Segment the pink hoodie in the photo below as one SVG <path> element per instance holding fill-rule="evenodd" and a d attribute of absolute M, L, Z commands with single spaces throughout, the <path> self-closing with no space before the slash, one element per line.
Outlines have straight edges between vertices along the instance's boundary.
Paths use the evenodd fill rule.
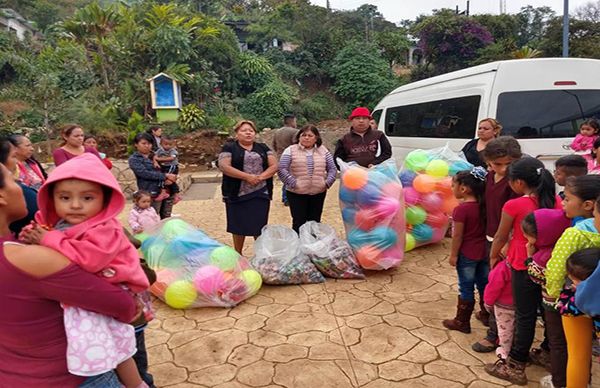
<path fill-rule="evenodd" d="M 511 284 L 511 270 L 510 265 L 507 260 L 505 260 L 498 263 L 489 274 L 488 281 L 484 294 L 484 304 L 491 306 L 498 305 L 501 307 L 511 309 L 513 308 L 513 298 Z"/>
<path fill-rule="evenodd" d="M 124 283 L 134 292 L 141 292 L 149 287 L 148 281 L 140 265 L 138 252 L 129 241 L 125 235 L 121 224 L 116 218 L 125 206 L 125 198 L 116 179 L 97 156 L 89 153 L 85 153 L 62 164 L 52 171 L 48 179 L 40 189 L 38 195 L 38 206 L 40 210 L 36 214 L 36 222 L 42 225 L 55 226 L 60 219 L 55 210 L 50 189 L 51 185 L 59 181 L 67 179 L 77 179 L 95 182 L 111 189 L 112 193 L 108 206 L 95 216 L 79 224 L 74 225 L 63 231 L 53 230 L 45 234 L 41 244 L 60 252 L 87 271 L 101 275 L 104 270 L 110 269 L 114 271 L 114 276 L 103 277 L 111 283 Z"/>

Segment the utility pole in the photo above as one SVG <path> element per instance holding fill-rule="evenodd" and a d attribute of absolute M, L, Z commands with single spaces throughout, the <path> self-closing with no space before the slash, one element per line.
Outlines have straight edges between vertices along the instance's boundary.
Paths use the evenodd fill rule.
<path fill-rule="evenodd" d="M 564 57 L 568 57 L 569 55 L 569 2 L 568 0 L 564 0 L 563 23 L 563 47 L 562 56 Z"/>
<path fill-rule="evenodd" d="M 330 0 L 327 0 L 326 3 L 326 8 L 329 13 L 331 10 L 330 4 Z"/>

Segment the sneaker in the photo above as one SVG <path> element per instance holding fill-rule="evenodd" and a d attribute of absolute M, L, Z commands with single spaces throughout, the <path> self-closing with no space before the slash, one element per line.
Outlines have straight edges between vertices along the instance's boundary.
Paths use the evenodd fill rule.
<path fill-rule="evenodd" d="M 179 194 L 175 194 L 174 196 L 173 205 L 177 204 L 178 203 L 182 200 L 182 198 Z"/>
<path fill-rule="evenodd" d="M 540 366 L 544 367 L 549 372 L 551 368 L 551 362 L 550 351 L 546 350 L 542 348 L 533 348 L 529 353 L 529 359 L 531 363 Z"/>
<path fill-rule="evenodd" d="M 525 362 L 518 362 L 510 357 L 506 360 L 500 358 L 493 364 L 485 364 L 484 370 L 489 374 L 493 376 L 510 382 L 517 385 L 525 386 L 528 382 L 525 372 Z"/>
<path fill-rule="evenodd" d="M 166 192 L 161 192 L 154 200 L 158 202 L 161 201 L 165 200 L 165 199 L 169 198 L 169 194 Z"/>

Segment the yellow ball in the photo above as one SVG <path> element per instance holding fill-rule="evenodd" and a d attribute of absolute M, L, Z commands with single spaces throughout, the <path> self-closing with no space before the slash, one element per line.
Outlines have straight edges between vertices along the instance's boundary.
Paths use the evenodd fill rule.
<path fill-rule="evenodd" d="M 241 272 L 240 277 L 245 283 L 247 287 L 248 291 L 248 296 L 256 294 L 260 288 L 262 284 L 262 278 L 260 274 L 256 270 L 252 269 L 248 269 Z"/>
<path fill-rule="evenodd" d="M 405 248 L 405 253 L 414 249 L 416 245 L 416 241 L 412 234 L 406 233 Z"/>
<path fill-rule="evenodd" d="M 196 289 L 192 283 L 186 280 L 177 280 L 168 286 L 165 292 L 164 298 L 166 303 L 171 307 L 177 309 L 184 309 L 191 306 L 195 301 L 198 295 Z"/>
<path fill-rule="evenodd" d="M 434 177 L 443 177 L 447 176 L 449 171 L 449 167 L 448 163 L 440 159 L 436 159 L 429 162 L 426 168 L 426 174 L 430 175 Z"/>

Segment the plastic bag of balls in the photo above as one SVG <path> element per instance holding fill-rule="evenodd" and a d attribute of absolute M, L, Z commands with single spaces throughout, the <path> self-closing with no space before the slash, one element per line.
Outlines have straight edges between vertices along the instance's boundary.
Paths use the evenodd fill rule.
<path fill-rule="evenodd" d="M 460 157 L 446 145 L 445 147 L 428 150 L 418 149 L 410 152 L 405 159 L 399 177 L 402 184 L 406 209 L 406 251 L 410 251 L 416 247 L 441 241 L 445 236 L 449 223 L 449 217 L 454 209 L 458 204 L 458 200 L 454 197 L 452 189 L 452 176 L 462 170 L 467 170 L 473 167 L 470 163 Z"/>
<path fill-rule="evenodd" d="M 368 169 L 355 164 L 348 164 L 338 159 L 338 163 L 341 168 L 341 181 L 339 194 L 340 204 L 348 242 L 352 248 L 359 263 L 364 269 L 375 270 L 384 270 L 399 265 L 404 256 L 405 233 L 404 210 L 402 192 L 402 187 L 398 178 L 398 171 L 394 160 L 389 160 Z"/>
<path fill-rule="evenodd" d="M 312 262 L 307 255 L 300 251 L 300 241 L 297 233 L 292 229 L 288 227 L 280 225 L 268 225 L 262 228 L 261 236 L 255 242 L 254 247 L 255 255 L 252 260 L 252 265 L 261 275 L 264 283 L 276 285 L 285 284 L 296 284 L 317 283 L 324 282 L 325 279 Z"/>
<path fill-rule="evenodd" d="M 168 218 L 146 232 L 141 250 L 148 265 L 156 271 L 157 281 L 151 286 L 150 291 L 172 308 L 181 309 L 206 306 L 229 307 L 234 306 L 257 293 L 262 284 L 261 275 L 250 266 L 249 262 L 232 248 L 215 241 L 199 230 L 179 218 Z"/>
<path fill-rule="evenodd" d="M 300 227 L 300 250 L 305 253 L 321 273 L 328 277 L 346 279 L 355 278 L 364 279 L 365 276 L 355 257 L 353 252 L 348 243 L 338 237 L 336 232 L 331 226 L 313 221 L 309 221 Z"/>

